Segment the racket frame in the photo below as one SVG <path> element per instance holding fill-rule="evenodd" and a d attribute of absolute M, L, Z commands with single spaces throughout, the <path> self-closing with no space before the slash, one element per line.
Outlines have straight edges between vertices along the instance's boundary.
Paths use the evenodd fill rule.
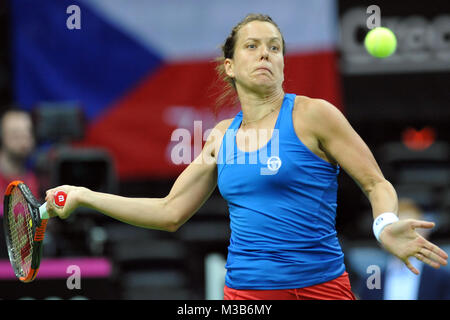
<path fill-rule="evenodd" d="M 46 203 L 41 206 L 25 183 L 19 180 L 17 180 L 10 183 L 5 191 L 4 204 L 4 220 L 3 218 L 4 229 L 10 261 L 15 273 L 19 280 L 25 283 L 31 282 L 36 278 L 39 268 L 42 255 L 44 238 L 48 220 L 48 215 L 46 215 L 46 209 L 45 211 Z M 32 254 L 30 269 L 26 276 L 21 276 L 17 270 L 22 268 L 21 267 L 17 267 L 12 256 L 12 241 L 10 235 L 10 225 L 8 216 L 5 217 L 5 213 L 9 216 L 9 205 L 11 198 L 11 194 L 14 188 L 18 188 L 25 199 L 32 219 L 32 235 L 33 235 L 30 246 L 31 246 Z M 40 216 L 47 217 L 47 219 L 42 219 Z"/>

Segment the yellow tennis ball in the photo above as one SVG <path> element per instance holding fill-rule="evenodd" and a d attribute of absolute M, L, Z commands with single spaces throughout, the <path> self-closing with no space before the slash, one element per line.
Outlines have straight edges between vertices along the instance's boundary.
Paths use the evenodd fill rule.
<path fill-rule="evenodd" d="M 395 35 L 390 29 L 383 27 L 377 27 L 368 32 L 365 38 L 364 43 L 367 51 L 373 56 L 379 58 L 385 58 L 389 56 L 395 52 L 397 45 L 397 40 Z"/>

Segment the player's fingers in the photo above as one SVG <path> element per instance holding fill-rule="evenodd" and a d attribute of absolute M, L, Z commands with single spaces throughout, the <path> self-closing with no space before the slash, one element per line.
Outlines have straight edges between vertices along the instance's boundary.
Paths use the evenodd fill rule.
<path fill-rule="evenodd" d="M 56 188 L 51 188 L 53 189 L 48 189 L 46 192 L 46 196 L 47 196 L 54 193 L 55 189 Z"/>
<path fill-rule="evenodd" d="M 47 211 L 51 217 L 57 216 L 62 219 L 67 219 L 70 215 L 73 209 L 69 208 L 63 204 L 59 205 L 60 202 L 56 201 L 55 197 L 58 192 L 63 192 L 67 195 L 65 197 L 67 200 L 67 196 L 71 189 L 71 186 L 64 185 L 56 188 L 50 189 L 46 192 Z"/>
<path fill-rule="evenodd" d="M 63 191 L 59 188 L 53 188 L 55 189 L 50 189 L 46 192 L 46 196 L 45 199 L 47 203 L 55 203 L 55 196 L 58 192 L 59 191 Z M 66 191 L 65 193 L 67 194 Z"/>
<path fill-rule="evenodd" d="M 51 214 L 56 217 L 56 216 L 60 218 L 61 219 L 66 219 L 70 216 L 69 215 L 66 210 L 58 208 L 54 208 L 52 212 L 51 210 Z"/>
<path fill-rule="evenodd" d="M 53 203 L 55 194 L 57 190 L 56 188 L 52 188 L 54 189 L 50 189 L 46 191 L 46 195 L 45 199 L 47 203 Z"/>
<path fill-rule="evenodd" d="M 47 211 L 51 217 L 57 216 L 57 214 L 55 210 L 56 209 L 54 205 L 51 197 L 46 197 L 46 207 Z"/>
<path fill-rule="evenodd" d="M 414 220 L 411 225 L 414 229 L 419 228 L 424 228 L 429 229 L 434 227 L 435 225 L 435 223 L 433 222 L 418 220 Z"/>
<path fill-rule="evenodd" d="M 417 275 L 419 275 L 419 271 L 412 265 L 408 259 L 405 259 L 404 262 L 405 264 L 411 271 L 412 272 Z"/>
<path fill-rule="evenodd" d="M 436 245 L 428 241 L 427 241 L 424 246 L 424 248 L 432 254 L 432 257 L 436 256 L 436 259 L 433 259 L 437 261 L 442 265 L 447 265 L 448 254 L 443 250 Z"/>
<path fill-rule="evenodd" d="M 427 264 L 436 269 L 438 269 L 440 266 L 440 264 L 428 258 L 423 254 L 419 252 L 414 255 L 415 258 L 421 261 L 426 264 Z"/>
<path fill-rule="evenodd" d="M 56 206 L 53 201 L 53 197 L 49 197 L 49 198 L 47 201 L 46 209 L 50 217 L 58 217 L 62 219 L 66 219 L 67 217 L 63 209 Z"/>
<path fill-rule="evenodd" d="M 52 212 L 47 212 L 49 213 L 49 217 L 51 218 L 55 217 L 59 217 L 58 216 L 56 213 Z"/>
<path fill-rule="evenodd" d="M 50 196 L 50 195 L 49 191 L 46 192 L 45 201 L 48 202 L 49 202 Z"/>

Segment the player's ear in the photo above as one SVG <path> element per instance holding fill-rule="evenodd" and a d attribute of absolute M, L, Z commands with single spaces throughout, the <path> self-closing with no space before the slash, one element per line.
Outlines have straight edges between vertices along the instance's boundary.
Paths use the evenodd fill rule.
<path fill-rule="evenodd" d="M 224 66 L 225 72 L 229 78 L 234 78 L 234 67 L 233 60 L 229 58 L 226 58 L 224 61 Z"/>

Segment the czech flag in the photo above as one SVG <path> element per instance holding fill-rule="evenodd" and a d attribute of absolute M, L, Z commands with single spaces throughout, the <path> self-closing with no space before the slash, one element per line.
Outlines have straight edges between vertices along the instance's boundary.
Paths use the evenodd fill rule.
<path fill-rule="evenodd" d="M 249 13 L 269 14 L 279 26 L 287 43 L 284 88 L 286 92 L 326 99 L 342 110 L 339 85 L 337 58 L 338 19 L 336 0 L 284 0 L 278 1 L 254 0 L 82 0 L 12 0 L 12 54 L 15 101 L 29 111 L 42 101 L 77 101 L 83 109 L 89 121 L 85 139 L 81 142 L 82 146 L 105 148 L 111 153 L 121 179 L 174 178 L 185 168 L 188 163 L 174 163 L 171 158 L 173 148 L 182 141 L 173 138 L 175 129 L 184 129 L 191 134 L 190 145 L 202 143 L 203 133 L 224 118 L 234 117 L 239 110 L 237 104 L 222 108 L 215 114 L 214 109 L 217 98 L 222 91 L 223 85 L 216 75 L 214 59 L 220 55 L 220 47 L 234 26 Z"/>

